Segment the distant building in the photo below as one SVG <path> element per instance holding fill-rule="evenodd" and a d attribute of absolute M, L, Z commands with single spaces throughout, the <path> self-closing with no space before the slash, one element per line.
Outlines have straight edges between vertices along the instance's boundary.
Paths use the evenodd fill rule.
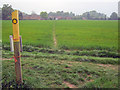
<path fill-rule="evenodd" d="M 41 20 L 40 16 L 35 14 L 31 15 L 23 15 L 23 19 L 26 20 Z"/>
<path fill-rule="evenodd" d="M 59 16 L 57 16 L 56 19 L 59 20 L 63 19 L 63 17 Z"/>
<path fill-rule="evenodd" d="M 72 18 L 71 17 L 67 17 L 57 16 L 49 16 L 49 19 L 52 20 L 71 20 Z"/>
<path fill-rule="evenodd" d="M 84 17 L 82 17 L 82 20 L 88 20 Z"/>
<path fill-rule="evenodd" d="M 64 19 L 68 20 L 72 20 L 72 18 L 71 17 L 67 17 Z"/>
<path fill-rule="evenodd" d="M 55 20 L 58 20 L 58 18 L 55 18 Z"/>

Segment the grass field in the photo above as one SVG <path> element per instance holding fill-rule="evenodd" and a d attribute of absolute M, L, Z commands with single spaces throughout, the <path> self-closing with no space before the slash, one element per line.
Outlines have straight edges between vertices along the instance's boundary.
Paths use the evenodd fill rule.
<path fill-rule="evenodd" d="M 40 22 L 41 21 L 33 21 L 35 20 L 31 21 L 26 21 L 26 20 L 24 21 L 20 21 L 20 35 L 22 35 L 23 43 L 25 45 L 32 45 L 40 47 L 52 47 L 53 43 L 52 36 L 52 25 L 53 25 L 51 21 L 46 21 L 48 22 L 44 21 Z M 3 44 L 5 43 L 9 44 L 9 35 L 12 35 L 12 24 L 10 20 L 8 21 L 3 21 L 2 24 L 3 24 L 2 27 L 3 30 L 2 35 Z"/>
<path fill-rule="evenodd" d="M 113 48 L 117 49 L 118 45 L 118 27 L 117 23 L 119 22 L 115 21 L 56 21 L 56 34 L 58 42 L 58 47 L 62 48 L 71 49 L 102 49 Z"/>
<path fill-rule="evenodd" d="M 69 20 L 47 21 L 27 20 L 23 20 L 21 21 L 20 22 L 20 34 L 22 35 L 23 45 L 23 50 L 24 50 L 21 54 L 21 61 L 23 76 L 23 85 L 21 86 L 16 85 L 15 81 L 15 77 L 14 60 L 9 58 L 13 57 L 14 53 L 10 52 L 9 39 L 9 35 L 12 35 L 12 25 L 11 21 L 3 21 L 2 24 L 2 38 L 3 42 L 2 47 L 3 45 L 2 56 L 2 84 L 3 88 L 9 87 L 14 88 L 22 87 L 27 88 L 117 88 L 119 87 L 118 82 L 118 60 L 120 56 L 117 51 L 118 47 L 118 22 L 116 21 L 89 21 Z"/>
<path fill-rule="evenodd" d="M 118 86 L 118 69 L 117 60 L 119 59 L 107 58 L 93 57 L 89 57 L 74 55 L 67 55 L 67 52 L 65 51 L 61 51 L 55 52 L 58 54 L 53 53 L 43 52 L 39 52 L 33 51 L 35 52 L 23 52 L 22 55 L 22 66 L 24 85 L 23 83 L 22 87 L 27 88 L 117 88 Z M 3 73 L 2 78 L 3 76 L 2 84 L 4 88 L 7 87 L 16 88 L 17 86 L 15 83 L 15 75 L 14 64 L 14 60 L 10 60 L 9 58 L 12 57 L 13 53 L 7 51 L 3 51 Z M 64 52 L 65 53 L 60 53 L 60 52 Z"/>
<path fill-rule="evenodd" d="M 58 48 L 67 49 L 113 49 L 117 50 L 118 44 L 118 26 L 117 21 L 76 21 L 72 20 L 68 21 L 61 20 L 63 21 L 38 21 L 32 20 L 34 21 L 20 21 L 20 32 L 23 38 L 23 43 L 24 45 L 28 44 L 30 45 L 42 47 L 46 47 L 53 48 L 54 45 L 53 40 L 53 26 L 55 23 L 55 34 L 57 42 L 57 46 Z M 10 33 L 12 36 L 12 25 L 11 21 L 3 21 L 3 33 L 2 31 L 3 39 L 3 44 L 6 43 L 8 44 L 9 42 L 9 37 Z"/>

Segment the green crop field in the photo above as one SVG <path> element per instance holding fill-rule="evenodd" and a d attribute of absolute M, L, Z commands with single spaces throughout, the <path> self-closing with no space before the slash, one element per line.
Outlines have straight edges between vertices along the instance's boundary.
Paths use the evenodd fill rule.
<path fill-rule="evenodd" d="M 43 47 L 47 47 L 52 48 L 54 43 L 53 38 L 53 29 L 55 29 L 55 34 L 57 42 L 57 46 L 58 48 L 69 49 L 114 49 L 116 50 L 118 46 L 118 26 L 117 21 L 76 21 L 72 20 L 68 21 L 61 20 L 63 21 L 38 21 L 32 20 L 34 21 L 20 21 L 20 32 L 23 38 L 23 44 L 27 44 L 35 46 Z M 3 30 L 2 34 L 3 38 L 3 44 L 5 43 L 9 43 L 9 37 L 10 33 L 12 36 L 12 25 L 11 21 L 3 21 Z"/>
<path fill-rule="evenodd" d="M 21 61 L 23 77 L 23 82 L 22 86 L 18 86 L 15 81 L 16 77 L 15 78 L 14 60 L 9 58 L 13 57 L 14 53 L 10 51 L 9 39 L 9 35 L 12 35 L 12 24 L 10 20 L 3 20 L 2 23 L 2 78 L 1 80 L 3 88 L 9 87 L 14 88 L 18 88 L 22 87 L 27 88 L 117 88 L 119 87 L 118 82 L 118 58 L 120 58 L 120 56 L 118 53 L 118 21 L 111 20 L 98 20 L 100 21 L 94 20 L 39 20 L 21 20 L 20 23 L 20 35 L 22 35 L 23 48 L 23 52 L 21 52 Z"/>
<path fill-rule="evenodd" d="M 22 35 L 23 43 L 23 44 L 27 45 L 31 45 L 41 47 L 52 47 L 53 43 L 52 45 L 53 42 L 52 33 L 52 27 L 53 23 L 52 25 L 53 22 L 49 21 L 45 22 L 47 21 L 41 21 L 43 22 L 37 21 L 32 20 L 34 21 L 29 21 L 25 20 L 27 21 L 20 21 L 20 35 Z M 12 33 L 12 22 L 10 21 L 3 21 L 2 24 L 2 32 L 3 30 L 2 35 L 3 44 L 6 43 L 8 44 L 9 42 L 9 35 L 12 35 L 13 31 Z"/>
<path fill-rule="evenodd" d="M 119 22 L 116 21 L 57 21 L 56 24 L 56 34 L 58 42 L 58 47 L 62 48 L 71 49 L 102 49 L 113 48 L 117 49 L 118 45 L 118 27 L 117 23 Z"/>

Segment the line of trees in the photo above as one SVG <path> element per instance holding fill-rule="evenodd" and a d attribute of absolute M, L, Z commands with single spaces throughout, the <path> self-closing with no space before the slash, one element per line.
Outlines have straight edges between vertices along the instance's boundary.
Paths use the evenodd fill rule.
<path fill-rule="evenodd" d="M 93 20 L 106 20 L 107 19 L 107 15 L 103 14 L 104 13 L 99 13 L 94 10 L 92 11 L 83 13 L 82 15 L 78 15 L 77 18 L 75 16 L 75 19 L 82 19 Z"/>
<path fill-rule="evenodd" d="M 61 11 L 46 13 L 48 12 L 41 12 L 39 16 L 40 16 L 41 19 L 46 20 L 62 19 L 66 19 L 81 20 L 117 20 L 118 18 L 118 16 L 116 12 L 113 12 L 110 16 L 109 18 L 107 15 L 106 15 L 102 13 L 99 13 L 94 10 L 92 11 L 86 12 L 81 15 L 75 15 L 74 13 L 70 12 L 71 13 L 67 12 Z M 2 8 L 0 8 L 0 19 L 2 17 L 3 20 L 10 20 L 11 18 L 11 14 L 14 10 L 11 5 L 7 4 L 4 4 Z M 20 11 L 19 12 L 19 18 L 22 20 L 24 16 L 24 14 L 26 15 L 28 14 L 23 13 Z M 36 14 L 37 15 L 34 11 L 34 16 Z M 33 11 L 32 14 L 30 15 L 33 15 Z M 2 9 L 2 13 L 1 11 Z"/>
<path fill-rule="evenodd" d="M 87 20 L 117 20 L 118 18 L 118 16 L 116 12 L 114 12 L 109 16 L 111 17 L 106 17 L 108 16 L 102 13 L 99 13 L 94 10 L 92 11 L 83 13 L 82 15 L 75 15 L 74 13 L 70 12 L 71 13 L 67 12 L 59 11 L 55 12 L 51 12 L 47 14 L 47 12 L 41 12 L 40 15 L 43 19 L 48 19 L 52 20 L 50 19 L 60 18 L 61 16 L 61 19 L 65 19 L 69 18 L 67 19 L 80 20 L 84 19 Z"/>

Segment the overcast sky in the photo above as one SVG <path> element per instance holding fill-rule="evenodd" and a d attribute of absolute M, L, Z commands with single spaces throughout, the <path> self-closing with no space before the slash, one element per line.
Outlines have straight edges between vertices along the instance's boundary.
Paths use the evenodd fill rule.
<path fill-rule="evenodd" d="M 8 4 L 12 5 L 13 9 L 17 9 L 21 11 L 25 12 L 29 14 L 31 14 L 32 11 L 34 11 L 38 14 L 40 14 L 41 11 L 53 12 L 58 11 L 63 11 L 72 12 L 78 15 L 79 14 L 81 14 L 87 11 L 95 10 L 99 12 L 107 14 L 109 17 L 111 13 L 114 12 L 118 12 L 118 1 L 120 0 L 1 0 L 0 3 L 0 7 L 4 6 L 2 5 L 4 4 Z"/>

